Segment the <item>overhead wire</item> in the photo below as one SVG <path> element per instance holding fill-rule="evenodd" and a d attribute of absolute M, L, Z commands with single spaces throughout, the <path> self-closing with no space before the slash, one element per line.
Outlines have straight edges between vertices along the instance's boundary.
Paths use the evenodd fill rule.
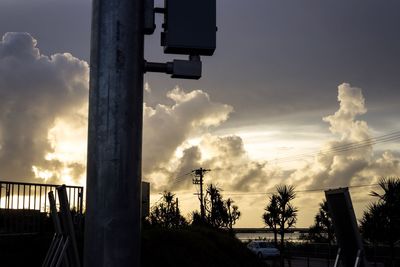
<path fill-rule="evenodd" d="M 353 185 L 347 186 L 340 186 L 333 188 L 318 188 L 299 190 L 295 190 L 296 194 L 300 193 L 304 193 L 323 192 L 329 190 L 331 190 L 337 188 L 348 188 L 351 190 L 356 188 L 375 187 L 380 186 L 380 184 L 376 183 L 372 184 Z M 258 196 L 265 195 L 271 195 L 277 193 L 272 191 L 260 192 L 235 192 L 223 191 L 223 194 L 229 196 L 255 196 L 260 195 Z M 181 201 L 188 200 L 193 198 L 197 196 L 194 193 L 193 196 L 189 196 L 182 198 L 180 198 Z M 156 201 L 156 203 L 160 201 L 161 199 L 160 197 L 160 200 Z"/>
<path fill-rule="evenodd" d="M 332 147 L 328 149 L 325 149 L 308 153 L 304 153 L 291 156 L 283 157 L 271 160 L 277 162 L 285 162 L 297 160 L 306 157 L 312 157 L 320 154 L 325 155 L 335 153 L 340 153 L 362 148 L 373 145 L 377 144 L 386 143 L 393 141 L 400 140 L 400 132 L 397 133 L 373 138 L 369 138 L 361 141 L 349 143 Z"/>
<path fill-rule="evenodd" d="M 183 174 L 177 177 L 172 181 L 171 186 L 172 186 L 186 179 L 186 175 L 187 176 L 193 173 L 193 171 L 190 171 L 190 172 Z"/>
<path fill-rule="evenodd" d="M 350 142 L 345 144 L 334 146 L 328 149 L 319 150 L 308 153 L 303 153 L 290 156 L 282 157 L 270 160 L 272 162 L 286 162 L 295 161 L 301 159 L 305 157 L 314 157 L 318 155 L 325 155 L 333 153 L 339 153 L 346 152 L 351 150 L 358 149 L 368 146 L 378 144 L 385 143 L 393 141 L 400 140 L 400 131 L 393 131 L 393 132 L 379 136 L 375 137 L 367 138 L 367 139 L 355 142 Z M 186 176 L 192 173 L 194 171 L 189 171 L 191 172 L 186 173 L 175 178 L 172 185 L 185 179 L 185 175 Z M 214 168 L 213 171 L 227 170 L 227 168 Z M 240 165 L 235 165 L 230 167 L 246 166 L 249 164 L 242 164 Z"/>
<path fill-rule="evenodd" d="M 392 133 L 383 135 L 378 137 L 369 138 L 361 141 L 335 146 L 329 149 L 320 150 L 307 153 L 303 153 L 290 156 L 273 159 L 269 160 L 269 162 L 280 163 L 290 162 L 295 161 L 302 160 L 306 157 L 314 157 L 318 155 L 328 155 L 333 153 L 337 153 L 337 154 L 345 152 L 352 150 L 358 149 L 372 145 L 391 142 L 392 141 L 400 140 L 400 130 Z M 233 167 L 247 166 L 250 164 L 241 164 L 237 165 L 233 165 L 228 168 L 214 168 L 213 171 L 222 171 L 231 169 Z"/>
<path fill-rule="evenodd" d="M 235 192 L 231 193 L 226 191 L 223 193 L 226 193 L 228 195 L 268 195 L 276 193 L 276 192 L 269 191 L 271 192 Z M 321 192 L 333 189 L 334 188 L 316 188 L 312 189 L 296 190 L 295 189 L 295 193 L 304 193 L 317 192 Z M 373 187 L 379 186 L 381 184 L 364 184 L 362 185 L 342 186 L 342 188 L 346 187 L 350 189 L 356 188 Z M 341 188 L 339 187 L 341 186 L 337 187 L 335 188 Z"/>

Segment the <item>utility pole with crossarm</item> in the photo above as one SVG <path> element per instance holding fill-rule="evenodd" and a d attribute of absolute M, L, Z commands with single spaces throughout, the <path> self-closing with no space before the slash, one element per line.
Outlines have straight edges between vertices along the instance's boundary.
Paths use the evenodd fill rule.
<path fill-rule="evenodd" d="M 200 205 L 200 212 L 201 218 L 204 223 L 205 219 L 205 215 L 204 196 L 203 188 L 204 180 L 204 174 L 207 172 L 211 171 L 210 169 L 206 169 L 201 168 L 191 171 L 194 173 L 193 184 L 198 185 L 199 185 L 200 189 L 199 195 Z"/>

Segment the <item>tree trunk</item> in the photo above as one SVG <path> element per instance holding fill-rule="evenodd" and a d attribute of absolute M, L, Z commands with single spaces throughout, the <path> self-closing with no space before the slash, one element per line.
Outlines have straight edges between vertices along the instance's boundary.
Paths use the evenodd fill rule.
<path fill-rule="evenodd" d="M 276 247 L 278 248 L 277 233 L 278 235 L 276 228 L 273 230 L 274 236 L 274 242 Z"/>

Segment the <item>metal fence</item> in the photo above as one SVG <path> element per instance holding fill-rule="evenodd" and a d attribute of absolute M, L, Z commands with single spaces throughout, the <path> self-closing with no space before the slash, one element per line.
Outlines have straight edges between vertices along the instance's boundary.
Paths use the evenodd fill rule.
<path fill-rule="evenodd" d="M 24 183 L 17 182 L 0 181 L 0 234 L 17 233 L 27 233 L 47 231 L 53 227 L 49 216 L 50 210 L 50 206 L 48 198 L 48 192 L 53 191 L 55 195 L 56 205 L 58 208 L 59 202 L 56 188 L 60 185 L 50 184 Z M 66 186 L 66 188 L 70 209 L 77 215 L 83 215 L 83 187 L 75 186 Z"/>
<path fill-rule="evenodd" d="M 16 182 L 0 181 L 0 209 L 27 210 L 35 210 L 46 213 L 50 213 L 50 208 L 48 200 L 48 192 L 52 191 L 55 192 L 56 205 L 59 206 L 56 188 L 60 185 L 50 184 L 24 183 Z M 71 210 L 75 210 L 79 214 L 83 214 L 83 187 L 77 186 L 66 186 Z"/>

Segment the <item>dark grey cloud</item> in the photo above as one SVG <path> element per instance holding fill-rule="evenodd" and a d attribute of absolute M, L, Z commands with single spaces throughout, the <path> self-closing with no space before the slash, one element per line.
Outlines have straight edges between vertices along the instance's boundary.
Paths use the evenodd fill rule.
<path fill-rule="evenodd" d="M 397 73 L 400 68 L 400 37 L 398 31 L 400 19 L 396 12 L 400 7 L 399 1 L 353 1 L 343 0 L 331 2 L 321 1 L 232 1 L 218 1 L 219 7 L 218 28 L 218 47 L 214 57 L 204 59 L 204 77 L 198 84 L 188 81 L 178 82 L 187 88 L 199 86 L 209 93 L 218 101 L 222 100 L 235 107 L 236 112 L 228 124 L 273 122 L 280 120 L 300 123 L 309 122 L 317 117 L 310 117 L 311 112 L 321 117 L 335 110 L 335 87 L 344 81 L 350 82 L 363 88 L 365 96 L 371 109 L 370 116 L 374 119 L 372 110 L 376 107 L 393 104 L 399 101 L 400 77 Z M 148 78 L 155 91 L 163 90 L 163 86 L 177 83 L 155 73 Z M 149 56 L 156 50 L 149 50 Z M 398 106 L 393 112 L 399 112 Z M 395 118 L 392 114 L 391 121 Z"/>
<path fill-rule="evenodd" d="M 351 0 L 324 1 L 314 0 L 293 1 L 263 0 L 242 1 L 238 0 L 218 0 L 218 46 L 214 57 L 204 57 L 204 75 L 200 81 L 173 80 L 162 74 L 147 74 L 146 78 L 153 89 L 153 99 L 146 99 L 149 105 L 160 103 L 167 91 L 179 84 L 183 88 L 196 89 L 200 88 L 210 94 L 216 101 L 234 106 L 236 111 L 225 126 L 267 123 L 316 123 L 317 119 L 335 110 L 335 87 L 344 81 L 361 86 L 371 111 L 368 115 L 372 126 L 389 128 L 400 108 L 396 105 L 399 99 L 398 89 L 400 85 L 400 35 L 398 29 L 400 18 L 397 13 L 400 7 L 400 2 L 393 0 L 385 1 L 367 0 L 363 1 Z M 32 33 L 42 43 L 42 51 L 47 54 L 67 51 L 82 59 L 89 60 L 90 16 L 90 0 L 55 1 L 49 0 L 3 0 L 0 4 L 0 34 L 9 31 L 24 31 Z M 146 37 L 146 59 L 165 61 L 174 57 L 163 55 L 159 40 L 159 30 L 162 17 L 157 14 L 158 30 L 154 35 Z M 385 111 L 373 111 L 380 107 L 393 105 L 388 115 Z M 384 125 L 376 118 L 384 116 L 388 122 Z M 160 7 L 164 1 L 156 1 Z"/>
<path fill-rule="evenodd" d="M 150 97 L 146 96 L 147 105 L 154 108 L 160 103 L 168 106 L 175 105 L 174 100 L 165 98 L 166 93 L 177 85 L 188 90 L 200 89 L 208 93 L 216 103 L 225 103 L 233 107 L 235 111 L 227 122 L 220 126 L 226 128 L 267 123 L 273 125 L 291 125 L 295 127 L 302 125 L 323 124 L 321 118 L 336 111 L 336 86 L 345 80 L 362 88 L 370 111 L 363 117 L 371 127 L 382 131 L 396 129 L 397 115 L 400 111 L 398 89 L 400 85 L 400 47 L 400 37 L 397 29 L 400 24 L 400 18 L 397 14 L 400 5 L 398 1 L 367 1 L 343 0 L 328 2 L 313 0 L 296 1 L 258 0 L 247 1 L 231 0 L 219 0 L 218 5 L 218 47 L 214 57 L 204 57 L 204 75 L 200 81 L 173 80 L 163 74 L 146 74 L 145 78 L 153 89 Z M 90 1 L 14 0 L 5 0 L 0 2 L 0 33 L 11 31 L 24 31 L 32 33 L 41 43 L 41 53 L 48 54 L 67 51 L 84 60 L 89 60 L 90 18 Z M 146 58 L 161 61 L 168 60 L 174 57 L 162 55 L 158 31 L 155 35 L 146 37 Z M 173 153 L 174 144 L 166 155 L 158 155 L 164 159 Z M 157 15 L 159 30 L 161 17 Z M 160 6 L 163 1 L 156 1 Z"/>
<path fill-rule="evenodd" d="M 48 55 L 60 53 L 68 52 L 81 59 L 89 61 L 90 26 L 91 18 L 91 0 L 2 0 L 0 3 L 0 36 L 7 32 L 28 32 L 40 42 L 41 52 Z"/>

